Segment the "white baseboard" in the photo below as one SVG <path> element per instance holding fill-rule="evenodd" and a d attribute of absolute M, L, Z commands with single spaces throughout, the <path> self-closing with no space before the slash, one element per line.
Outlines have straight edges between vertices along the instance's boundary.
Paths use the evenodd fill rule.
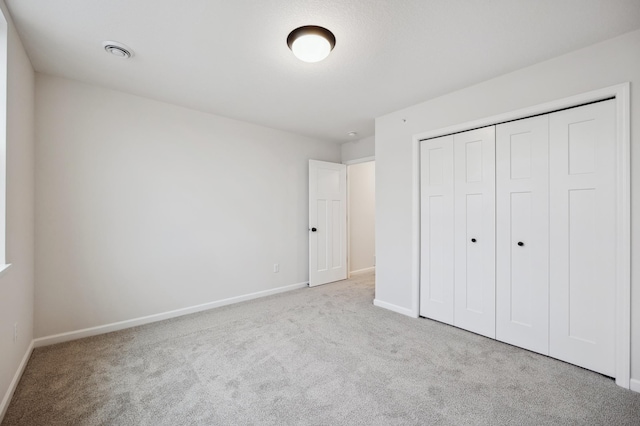
<path fill-rule="evenodd" d="M 375 266 L 373 267 L 365 268 L 353 271 L 350 271 L 350 274 L 360 274 L 375 271 Z"/>
<path fill-rule="evenodd" d="M 418 318 L 418 315 L 410 309 L 405 308 L 385 302 L 381 301 L 378 299 L 374 299 L 373 305 L 375 306 L 390 310 L 394 312 L 408 316 L 414 318 Z"/>
<path fill-rule="evenodd" d="M 630 390 L 640 393 L 640 380 L 636 379 L 630 379 Z"/>
<path fill-rule="evenodd" d="M 13 395 L 25 369 L 34 347 L 34 341 L 32 340 L 25 353 L 22 360 L 17 369 L 6 393 L 0 404 L 0 424 L 3 420 Z"/>
<path fill-rule="evenodd" d="M 243 295 L 203 304 L 133 319 L 118 322 L 54 335 L 34 339 L 33 343 L 35 348 L 107 333 L 177 317 L 207 310 L 276 294 L 307 287 L 309 282 L 304 282 L 295 284 Z"/>

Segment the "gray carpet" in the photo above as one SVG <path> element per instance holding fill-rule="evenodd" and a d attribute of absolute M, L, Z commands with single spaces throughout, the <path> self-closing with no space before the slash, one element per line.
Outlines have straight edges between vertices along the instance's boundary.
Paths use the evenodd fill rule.
<path fill-rule="evenodd" d="M 372 273 L 337 283 L 278 295 L 122 331 L 34 350 L 2 425 L 272 425 L 295 424 L 330 425 L 470 424 L 549 425 L 640 425 L 640 395 L 617 387 L 613 380 L 598 374 L 426 319 L 416 320 L 372 306 L 374 291 Z"/>

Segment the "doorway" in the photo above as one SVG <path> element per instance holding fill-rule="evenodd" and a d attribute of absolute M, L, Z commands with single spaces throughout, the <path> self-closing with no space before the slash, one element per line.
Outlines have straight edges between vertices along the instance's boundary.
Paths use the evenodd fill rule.
<path fill-rule="evenodd" d="M 375 161 L 366 161 L 347 165 L 348 206 L 347 210 L 348 236 L 348 275 L 370 272 L 375 271 Z"/>

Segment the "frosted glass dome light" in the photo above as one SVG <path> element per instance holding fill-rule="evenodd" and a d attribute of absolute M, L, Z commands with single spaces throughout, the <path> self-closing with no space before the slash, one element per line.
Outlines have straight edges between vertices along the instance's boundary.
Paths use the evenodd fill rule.
<path fill-rule="evenodd" d="M 327 57 L 335 45 L 335 36 L 328 30 L 322 27 L 314 26 L 303 26 L 292 31 L 287 38 L 287 44 L 297 58 L 303 61 L 311 63 L 321 61 Z"/>

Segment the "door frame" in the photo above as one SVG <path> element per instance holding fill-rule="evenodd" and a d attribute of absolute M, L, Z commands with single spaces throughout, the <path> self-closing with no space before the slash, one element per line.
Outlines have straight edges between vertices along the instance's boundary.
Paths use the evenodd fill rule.
<path fill-rule="evenodd" d="M 412 223 L 414 231 L 412 237 L 413 268 L 412 273 L 412 316 L 417 318 L 419 314 L 420 264 L 420 141 L 534 116 L 608 99 L 615 99 L 616 109 L 616 213 L 616 279 L 615 286 L 616 308 L 616 341 L 615 345 L 616 359 L 616 385 L 630 389 L 631 337 L 631 263 L 630 160 L 630 83 L 626 82 L 537 105 L 456 125 L 416 134 L 412 138 L 413 178 L 413 194 Z"/>

